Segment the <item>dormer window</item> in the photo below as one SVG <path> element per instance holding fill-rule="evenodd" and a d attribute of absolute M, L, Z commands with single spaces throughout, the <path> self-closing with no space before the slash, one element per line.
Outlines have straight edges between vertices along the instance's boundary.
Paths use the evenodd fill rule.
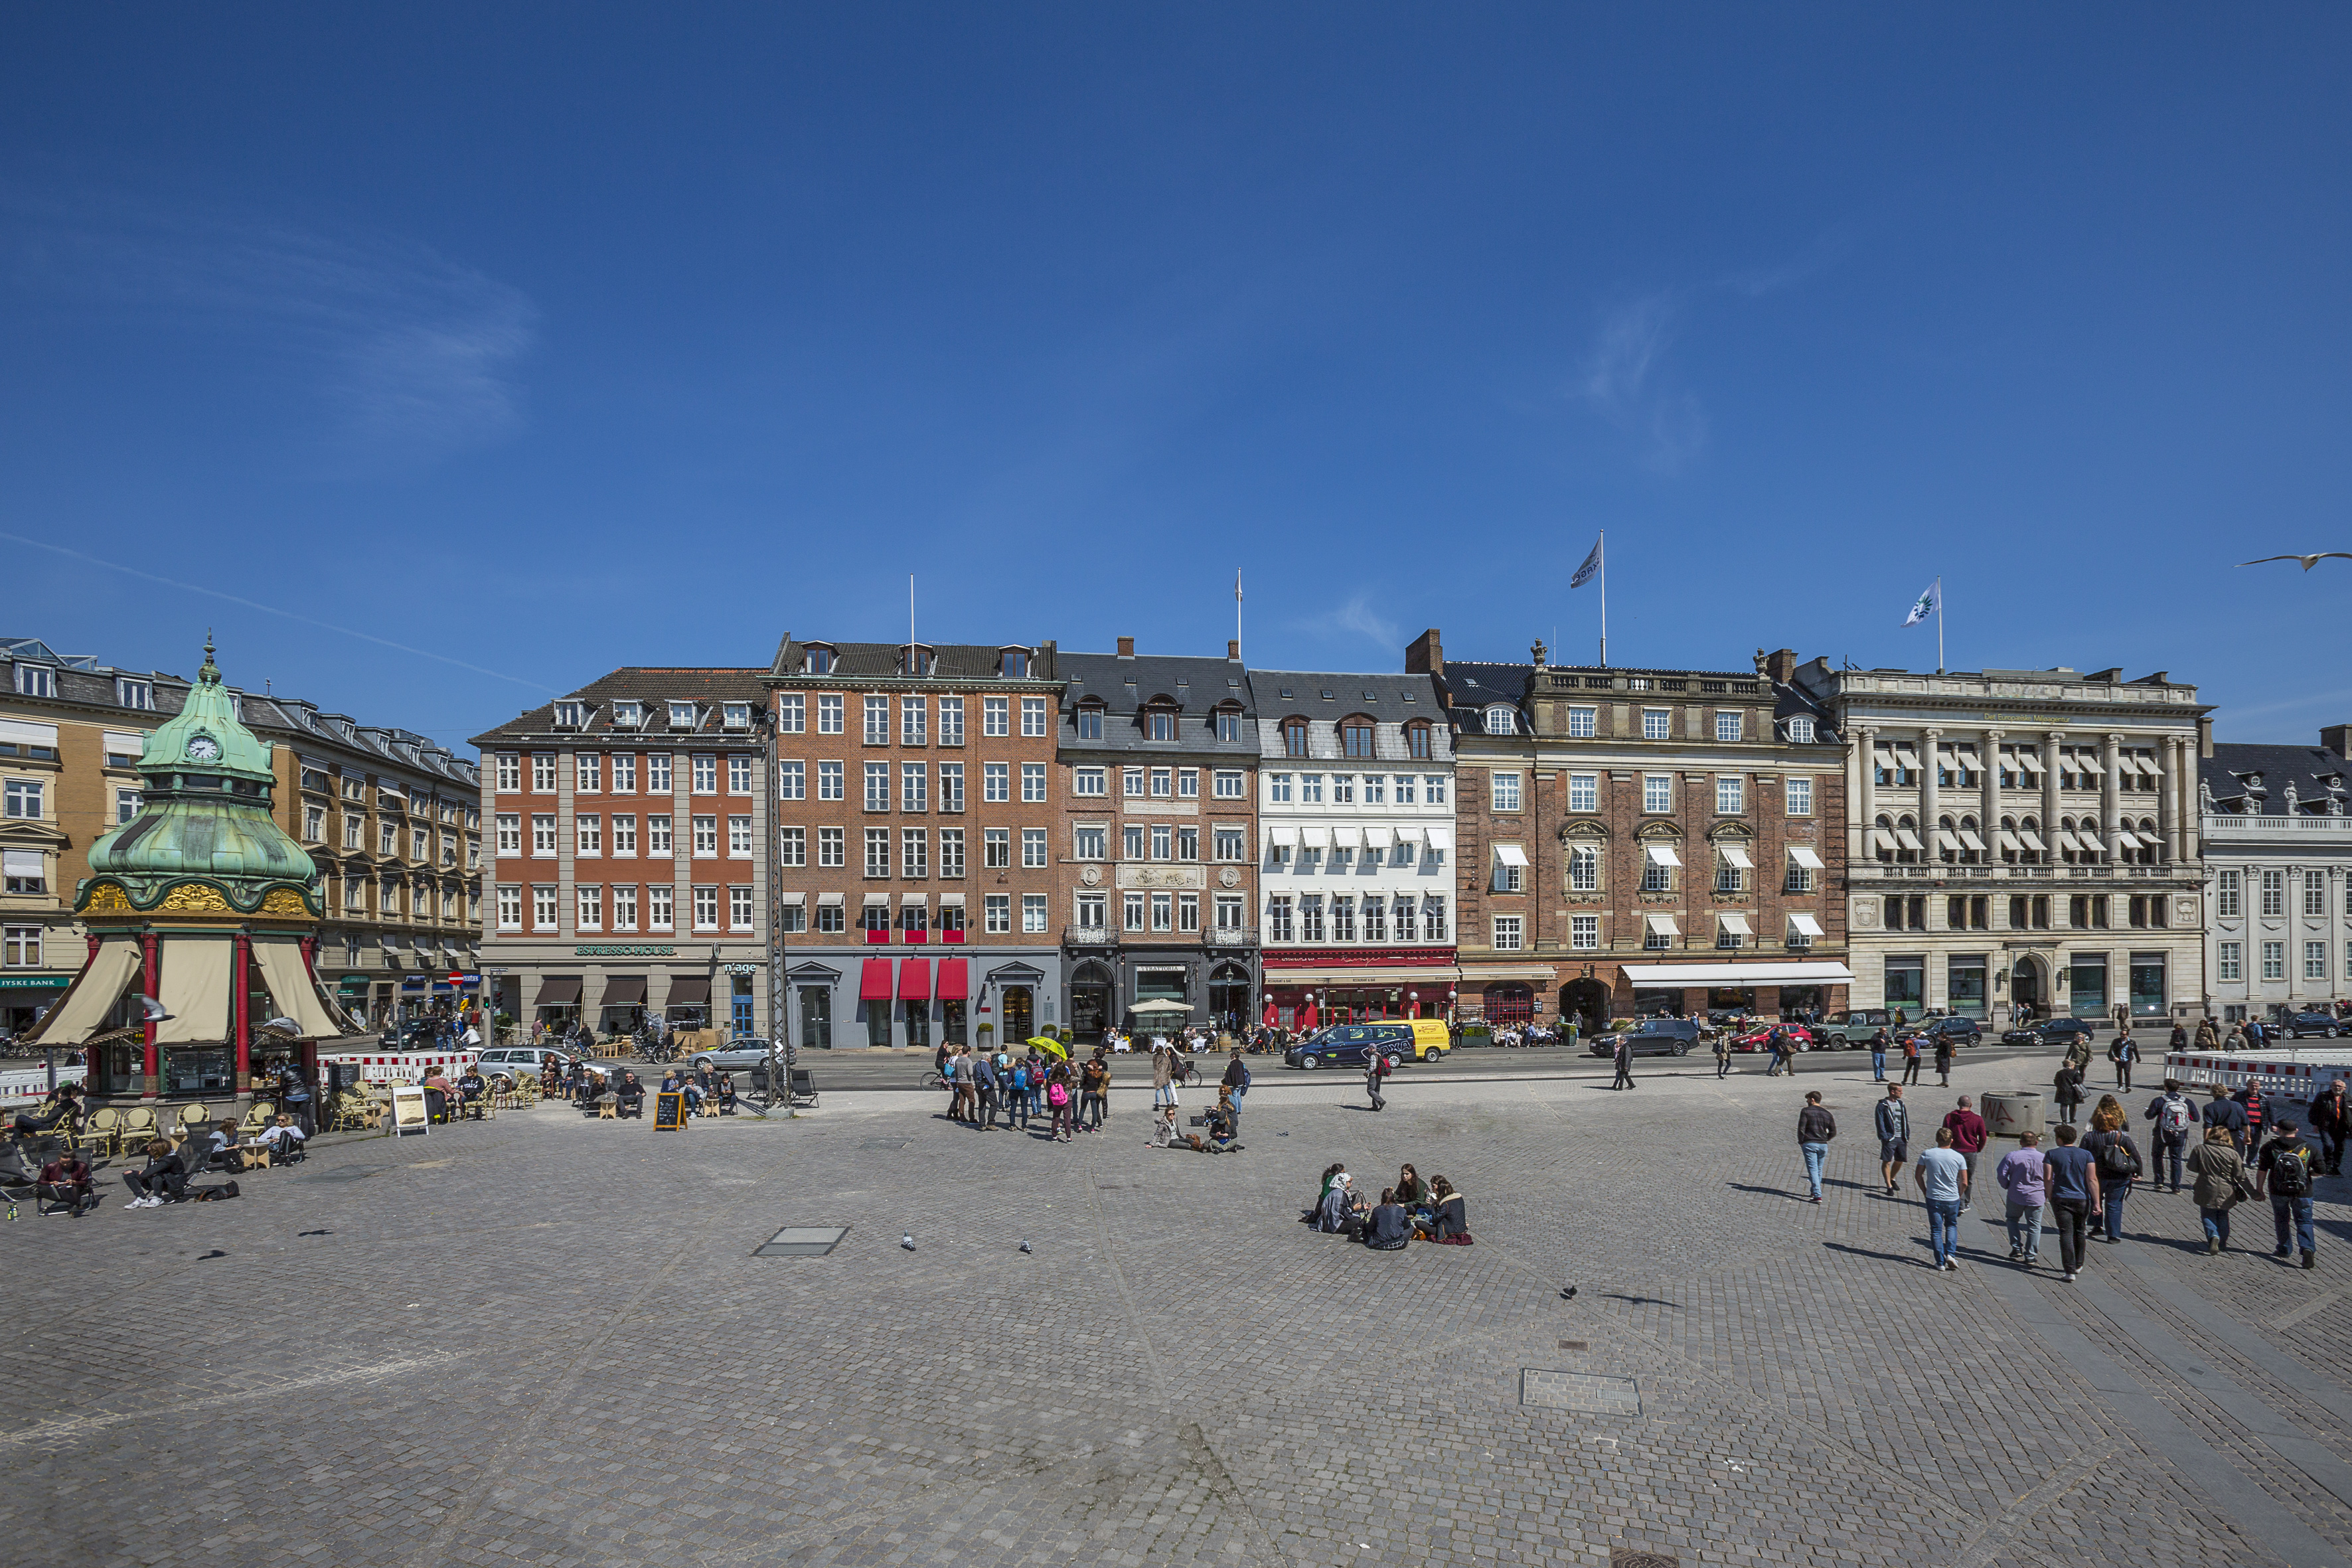
<path fill-rule="evenodd" d="M 1308 756 L 1308 724 L 1303 718 L 1293 717 L 1283 721 L 1284 755 L 1303 758 Z"/>
<path fill-rule="evenodd" d="M 730 730 L 744 730 L 751 726 L 751 708 L 748 702 L 730 702 L 723 704 L 723 726 Z"/>
<path fill-rule="evenodd" d="M 1810 716 L 1797 715 L 1788 720 L 1788 738 L 1791 743 L 1809 744 L 1815 742 L 1815 722 Z"/>
<path fill-rule="evenodd" d="M 1215 737 L 1220 743 L 1236 743 L 1240 741 L 1242 715 L 1238 708 L 1225 707 L 1218 710 L 1214 715 Z"/>
<path fill-rule="evenodd" d="M 576 729 L 582 726 L 583 705 L 577 701 L 561 701 L 553 704 L 553 722 L 556 727 Z"/>
<path fill-rule="evenodd" d="M 1008 679 L 1025 679 L 1029 677 L 1031 656 L 1026 649 L 1007 647 L 1000 652 L 1000 676 Z"/>
<path fill-rule="evenodd" d="M 1145 716 L 1145 729 L 1146 738 L 1152 741 L 1175 741 L 1177 716 L 1172 707 L 1156 705 L 1149 710 Z"/>
<path fill-rule="evenodd" d="M 901 648 L 898 668 L 901 676 L 920 678 L 933 675 L 936 665 L 936 655 L 930 649 L 920 645 L 908 645 Z"/>
<path fill-rule="evenodd" d="M 804 662 L 804 672 L 814 675 L 827 675 L 834 672 L 835 666 L 835 653 L 831 647 L 819 645 L 812 645 L 806 649 Z"/>
<path fill-rule="evenodd" d="M 125 708 L 151 711 L 154 706 L 152 685 L 151 681 L 117 679 L 118 704 Z"/>
<path fill-rule="evenodd" d="M 1341 731 L 1344 754 L 1350 758 L 1370 759 L 1374 756 L 1375 724 L 1370 718 L 1360 715 L 1342 721 Z"/>
<path fill-rule="evenodd" d="M 1408 755 L 1416 760 L 1427 760 L 1432 756 L 1431 725 L 1428 721 L 1414 720 L 1404 725 L 1403 732 Z"/>
<path fill-rule="evenodd" d="M 1105 708 L 1101 703 L 1087 702 L 1080 705 L 1076 710 L 1076 719 L 1077 739 L 1099 741 L 1103 736 Z"/>
<path fill-rule="evenodd" d="M 697 720 L 696 705 L 690 701 L 672 701 L 667 704 L 668 728 L 675 730 L 691 730 L 696 727 Z"/>
<path fill-rule="evenodd" d="M 644 721 L 643 704 L 635 701 L 620 701 L 614 704 L 613 721 L 615 727 L 630 729 L 641 728 Z"/>
<path fill-rule="evenodd" d="M 1484 730 L 1487 734 L 1507 735 L 1514 733 L 1516 729 L 1514 710 L 1507 704 L 1496 704 L 1486 709 L 1484 714 Z"/>

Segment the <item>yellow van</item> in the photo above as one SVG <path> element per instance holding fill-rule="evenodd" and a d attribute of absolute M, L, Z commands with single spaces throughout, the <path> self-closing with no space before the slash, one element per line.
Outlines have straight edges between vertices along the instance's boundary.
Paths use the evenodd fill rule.
<path fill-rule="evenodd" d="M 1383 1042 L 1383 1053 L 1394 1053 L 1403 1059 L 1433 1062 L 1440 1060 L 1451 1047 L 1450 1030 L 1444 1019 L 1423 1018 L 1394 1021 L 1374 1026 L 1388 1037 Z"/>

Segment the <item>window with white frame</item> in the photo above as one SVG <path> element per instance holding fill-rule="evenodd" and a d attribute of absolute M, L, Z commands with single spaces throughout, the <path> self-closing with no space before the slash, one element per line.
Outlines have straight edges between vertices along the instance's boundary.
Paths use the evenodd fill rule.
<path fill-rule="evenodd" d="M 890 857 L 889 831 L 886 828 L 869 828 L 865 830 L 865 847 L 864 875 L 868 878 L 886 878 L 889 877 Z"/>
<path fill-rule="evenodd" d="M 520 790 L 520 762 L 519 753 L 500 752 L 494 755 L 495 790 L 499 793 L 515 793 Z"/>
<path fill-rule="evenodd" d="M 1736 894 L 1744 890 L 1745 881 L 1744 869 L 1734 858 L 1735 853 L 1745 856 L 1745 847 L 1718 846 L 1716 871 L 1715 891 L 1723 894 Z"/>
<path fill-rule="evenodd" d="M 1299 905 L 1300 940 L 1304 942 L 1321 942 L 1326 940 L 1326 924 L 1324 915 L 1324 899 L 1318 895 L 1307 895 L 1300 897 Z"/>
<path fill-rule="evenodd" d="M 719 891 L 716 886 L 697 886 L 692 889 L 694 928 L 698 931 L 714 931 L 719 929 Z"/>
<path fill-rule="evenodd" d="M 805 696 L 801 693 L 785 693 L 780 695 L 777 702 L 778 733 L 798 734 L 805 732 Z"/>
<path fill-rule="evenodd" d="M 2303 976 L 2305 980 L 2323 981 L 2327 978 L 2327 943 L 2323 941 L 2308 941 L 2304 945 Z"/>
<path fill-rule="evenodd" d="M 1048 855 L 1047 830 L 1041 828 L 1024 828 L 1022 832 L 1023 849 L 1022 864 L 1024 868 L 1044 868 L 1049 864 Z"/>
<path fill-rule="evenodd" d="M 1669 774 L 1643 774 L 1643 811 L 1649 814 L 1671 813 L 1674 808 L 1673 775 Z"/>
<path fill-rule="evenodd" d="M 1293 775 L 1286 773 L 1265 774 L 1267 788 L 1267 797 L 1270 804 L 1290 804 L 1293 799 Z"/>
<path fill-rule="evenodd" d="M 663 752 L 655 752 L 646 755 L 646 786 L 648 794 L 666 795 L 673 793 L 672 754 Z"/>
<path fill-rule="evenodd" d="M 1099 767 L 1077 767 L 1073 770 L 1073 795 L 1082 797 L 1103 797 L 1107 795 L 1106 769 Z"/>
<path fill-rule="evenodd" d="M 557 820 L 553 814 L 534 814 L 531 818 L 532 827 L 532 856 L 541 858 L 555 857 L 559 852 L 556 824 Z"/>
<path fill-rule="evenodd" d="M 1716 811 L 1717 815 L 1743 815 L 1745 810 L 1745 778 L 1740 775 L 1718 775 L 1715 780 Z"/>
<path fill-rule="evenodd" d="M 1570 916 L 1570 945 L 1572 950 L 1582 951 L 1597 950 L 1599 946 L 1599 916 L 1591 914 Z"/>
<path fill-rule="evenodd" d="M 533 924 L 535 931 L 555 931 L 558 926 L 558 904 L 559 887 L 551 885 L 534 885 L 532 889 L 533 901 Z"/>
<path fill-rule="evenodd" d="M 672 833 L 672 817 L 667 815 L 650 815 L 646 818 L 646 852 L 649 857 L 666 857 L 673 854 Z"/>
<path fill-rule="evenodd" d="M 909 812 L 919 812 L 928 809 L 927 764 L 920 763 L 901 763 L 901 809 Z"/>
<path fill-rule="evenodd" d="M 610 756 L 610 785 L 613 792 L 618 794 L 635 794 L 636 787 L 636 759 L 634 754 L 623 753 Z"/>
<path fill-rule="evenodd" d="M 54 696 L 54 684 L 50 669 L 45 667 L 19 661 L 15 664 L 16 686 L 18 694 L 47 699 Z"/>
<path fill-rule="evenodd" d="M 714 858 L 718 855 L 718 821 L 715 815 L 696 815 L 691 817 L 692 854 L 695 858 Z"/>
<path fill-rule="evenodd" d="M 1794 893 L 1807 893 L 1814 890 L 1813 872 L 1810 868 L 1801 862 L 1793 851 L 1788 857 L 1784 890 Z"/>
<path fill-rule="evenodd" d="M 1044 697 L 1023 697 L 1022 701 L 1022 734 L 1025 737 L 1042 737 L 1049 734 L 1048 700 Z"/>
<path fill-rule="evenodd" d="M 10 818 L 36 820 L 43 816 L 45 784 L 42 780 L 9 779 L 0 788 L 0 813 Z"/>
<path fill-rule="evenodd" d="M 983 896 L 983 931 L 989 934 L 1008 934 L 1011 931 L 1011 895 L 991 894 Z"/>
<path fill-rule="evenodd" d="M 750 858 L 753 853 L 752 817 L 748 815 L 728 816 L 729 854 L 731 858 Z"/>
<path fill-rule="evenodd" d="M 1642 716 L 1642 732 L 1643 740 L 1661 741 L 1672 739 L 1671 709 L 1643 709 Z"/>
<path fill-rule="evenodd" d="M 751 754 L 730 754 L 727 759 L 728 794 L 751 795 L 754 788 L 754 773 L 757 758 Z"/>
<path fill-rule="evenodd" d="M 1493 946 L 1496 951 L 1507 952 L 1522 951 L 1523 945 L 1522 932 L 1523 918 L 1516 915 L 1497 915 L 1493 918 L 1494 937 Z"/>
<path fill-rule="evenodd" d="M 691 730 L 697 726 L 698 717 L 697 704 L 691 700 L 671 700 L 667 703 L 669 727 L 674 730 Z"/>
<path fill-rule="evenodd" d="M 2325 916 L 2327 912 L 2327 902 L 2326 895 L 2326 878 L 2323 871 L 2308 870 L 2303 874 L 2303 912 L 2307 916 Z"/>
<path fill-rule="evenodd" d="M 2284 943 L 2281 942 L 2263 942 L 2262 945 L 2262 978 L 2266 981 L 2284 980 Z"/>
<path fill-rule="evenodd" d="M 961 813 L 964 809 L 964 764 L 959 762 L 944 762 L 939 764 L 940 810 L 943 813 Z"/>
<path fill-rule="evenodd" d="M 718 759 L 714 754 L 698 753 L 691 757 L 691 793 L 695 795 L 714 795 L 718 793 Z"/>
<path fill-rule="evenodd" d="M 1813 780 L 1810 777 L 1790 777 L 1783 782 L 1785 815 L 1791 817 L 1811 816 L 1813 812 Z"/>
<path fill-rule="evenodd" d="M 1422 781 L 1424 804 L 1434 806 L 1445 805 L 1448 797 L 1447 780 L 1444 775 L 1423 775 Z M 1410 800 L 1405 800 L 1401 796 L 1402 804 L 1411 804 Z"/>
<path fill-rule="evenodd" d="M 1717 711 L 1715 720 L 1715 740 L 1720 743 L 1738 742 L 1743 737 L 1743 716 L 1740 711 Z"/>
<path fill-rule="evenodd" d="M 604 888 L 594 885 L 575 886 L 577 929 L 583 931 L 601 930 L 603 925 Z"/>
<path fill-rule="evenodd" d="M 1495 704 L 1486 709 L 1483 716 L 1485 731 L 1489 734 L 1507 735 L 1515 733 L 1515 710 L 1507 705 Z"/>
<path fill-rule="evenodd" d="M 907 696 L 900 699 L 900 736 L 902 744 L 915 746 L 926 744 L 928 725 L 927 700 L 919 696 Z"/>
<path fill-rule="evenodd" d="M 143 800 L 142 792 L 136 788 L 118 787 L 114 790 L 115 810 L 114 819 L 117 825 L 128 823 L 137 816 Z M 348 847 L 355 847 L 355 844 Z"/>
<path fill-rule="evenodd" d="M 889 766 L 887 763 L 869 762 L 864 764 L 864 809 L 867 811 L 887 811 L 889 806 Z"/>
<path fill-rule="evenodd" d="M 939 739 L 941 745 L 959 746 L 964 742 L 964 699 L 961 697 L 944 697 L 939 700 Z"/>
<path fill-rule="evenodd" d="M 1296 939 L 1293 914 L 1294 901 L 1290 896 L 1275 896 L 1269 898 L 1267 903 L 1268 940 L 1276 942 L 1287 942 Z"/>
<path fill-rule="evenodd" d="M 754 928 L 754 888 L 745 884 L 731 884 L 729 889 L 730 929 L 736 931 L 749 931 Z"/>
<path fill-rule="evenodd" d="M 941 828 L 940 832 L 940 876 L 943 879 L 962 879 L 965 874 L 965 830 L 961 828 Z"/>
<path fill-rule="evenodd" d="M 1074 858 L 1082 861 L 1099 861 L 1107 858 L 1107 828 L 1099 825 L 1079 826 L 1074 829 Z"/>
<path fill-rule="evenodd" d="M 982 701 L 983 736 L 989 738 L 1003 737 L 1009 734 L 1010 699 L 1003 697 L 983 697 Z"/>
<path fill-rule="evenodd" d="M 1589 813 L 1598 810 L 1598 775 L 1594 773 L 1570 773 L 1569 777 L 1569 808 L 1571 812 Z"/>
<path fill-rule="evenodd" d="M 2223 981 L 2235 982 L 2242 980 L 2242 943 L 2232 941 L 2226 941 L 2217 943 L 2217 960 L 2218 978 Z"/>
<path fill-rule="evenodd" d="M 1812 718 L 1805 715 L 1794 715 L 1787 721 L 1788 738 L 1792 743 L 1810 744 L 1815 742 L 1815 725 Z"/>
<path fill-rule="evenodd" d="M 803 867 L 806 865 L 806 831 L 803 826 L 782 827 L 779 831 L 779 863 L 787 867 Z"/>
<path fill-rule="evenodd" d="M 864 742 L 870 745 L 887 745 L 890 738 L 890 705 L 887 697 L 869 696 L 864 699 Z"/>
<path fill-rule="evenodd" d="M 601 788 L 603 756 L 599 753 L 583 752 L 575 754 L 575 793 L 599 793 Z"/>
<path fill-rule="evenodd" d="M 801 801 L 805 799 L 805 763 L 801 761 L 780 761 L 779 765 L 778 795 L 779 801 Z"/>
<path fill-rule="evenodd" d="M 1491 774 L 1492 805 L 1495 811 L 1517 811 L 1520 809 L 1520 776 L 1515 773 L 1496 772 Z"/>
<path fill-rule="evenodd" d="M 2242 873 L 2236 870 L 2224 870 L 2218 873 L 2216 880 L 2216 894 L 2217 914 L 2221 917 L 2236 917 L 2242 914 Z"/>
<path fill-rule="evenodd" d="M 502 931 L 520 931 L 522 925 L 522 911 L 521 890 L 520 885 L 502 884 L 496 887 L 496 917 L 498 928 Z M 360 886 L 354 879 L 351 885 L 354 887 Z"/>
<path fill-rule="evenodd" d="M 1004 803 L 1010 800 L 1010 764 L 1003 763 L 983 763 L 983 803 Z"/>
<path fill-rule="evenodd" d="M 985 828 L 983 832 L 983 869 L 1009 869 L 1011 863 L 1011 830 L 1007 828 Z"/>
<path fill-rule="evenodd" d="M 324 806 L 306 805 L 304 809 L 304 837 L 306 841 L 313 843 L 323 843 L 325 837 L 326 814 Z"/>
<path fill-rule="evenodd" d="M 845 831 L 839 827 L 819 827 L 817 836 L 818 863 L 819 868 L 845 868 Z"/>
<path fill-rule="evenodd" d="M 1570 707 L 1568 711 L 1568 733 L 1570 738 L 1591 738 L 1597 735 L 1598 709 L 1593 707 Z"/>
<path fill-rule="evenodd" d="M 2260 873 L 2261 914 L 2267 917 L 2283 915 L 2284 900 L 2284 873 L 2278 870 L 2264 870 Z"/>
<path fill-rule="evenodd" d="M 667 886 L 649 886 L 646 889 L 647 915 L 647 928 L 654 931 L 667 931 L 674 928 L 674 889 Z"/>
<path fill-rule="evenodd" d="M 1491 888 L 1493 891 L 1517 893 L 1524 890 L 1525 856 L 1518 845 L 1496 846 Z"/>
<path fill-rule="evenodd" d="M 557 754 L 540 752 L 531 754 L 532 794 L 553 794 L 557 792 Z"/>
<path fill-rule="evenodd" d="M 1213 796 L 1217 799 L 1236 800 L 1244 798 L 1244 776 L 1242 770 L 1215 770 L 1213 778 Z"/>
<path fill-rule="evenodd" d="M 1570 848 L 1568 859 L 1569 883 L 1570 890 L 1577 892 L 1594 892 L 1599 887 L 1600 853 L 1597 846 L 1577 844 Z"/>
<path fill-rule="evenodd" d="M 593 815 L 583 815 L 575 817 L 575 853 L 581 857 L 593 857 L 602 855 L 602 816 Z"/>
<path fill-rule="evenodd" d="M 635 885 L 616 885 L 612 888 L 612 929 L 615 931 L 635 931 L 638 929 L 639 889 Z"/>
<path fill-rule="evenodd" d="M 1213 827 L 1212 843 L 1213 858 L 1221 862 L 1239 862 L 1244 858 L 1246 852 L 1246 837 L 1244 829 L 1236 826 L 1219 825 Z"/>
<path fill-rule="evenodd" d="M 1022 800 L 1025 803 L 1043 803 L 1047 799 L 1047 764 L 1038 763 L 1022 763 Z"/>
<path fill-rule="evenodd" d="M 818 765 L 818 800 L 823 801 L 842 801 L 845 792 L 845 764 L 837 761 L 821 761 Z"/>
<path fill-rule="evenodd" d="M 1048 928 L 1048 897 L 1042 894 L 1026 894 L 1022 897 L 1022 931 L 1032 934 L 1045 932 Z"/>
<path fill-rule="evenodd" d="M 817 733 L 838 735 L 845 733 L 845 697 L 835 694 L 820 694 L 817 700 Z"/>

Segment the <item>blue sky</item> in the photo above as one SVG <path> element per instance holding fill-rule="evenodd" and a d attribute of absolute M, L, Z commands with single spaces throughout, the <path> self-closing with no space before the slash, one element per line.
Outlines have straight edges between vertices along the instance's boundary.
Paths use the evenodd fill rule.
<path fill-rule="evenodd" d="M 1615 662 L 1742 666 L 1757 646 L 1933 668 L 1933 633 L 1896 626 L 1930 577 L 1946 580 L 1951 664 L 2166 669 L 2200 684 L 2226 738 L 2297 740 L 2352 715 L 2345 562 L 2231 569 L 2251 555 L 2347 547 L 2347 14 L 2339 7 L 1279 6 L 13 6 L 0 13 L 0 530 L 95 560 L 7 542 L 9 634 L 185 674 L 209 623 L 232 678 L 455 742 L 620 663 L 765 663 L 780 634 L 896 639 L 911 571 L 925 638 L 1213 652 L 1231 635 L 1239 568 L 1253 663 L 1387 669 L 1426 625 L 1460 658 L 1521 658 L 1537 636 L 1591 658 L 1598 595 L 1565 579 L 1606 527 Z"/>

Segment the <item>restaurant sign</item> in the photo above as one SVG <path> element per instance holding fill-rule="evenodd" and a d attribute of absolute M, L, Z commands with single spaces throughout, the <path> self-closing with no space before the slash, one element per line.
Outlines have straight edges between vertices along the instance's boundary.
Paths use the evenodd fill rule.
<path fill-rule="evenodd" d="M 667 957 L 676 955 L 676 948 L 671 945 L 640 944 L 585 944 L 575 946 L 574 954 L 581 957 Z"/>

